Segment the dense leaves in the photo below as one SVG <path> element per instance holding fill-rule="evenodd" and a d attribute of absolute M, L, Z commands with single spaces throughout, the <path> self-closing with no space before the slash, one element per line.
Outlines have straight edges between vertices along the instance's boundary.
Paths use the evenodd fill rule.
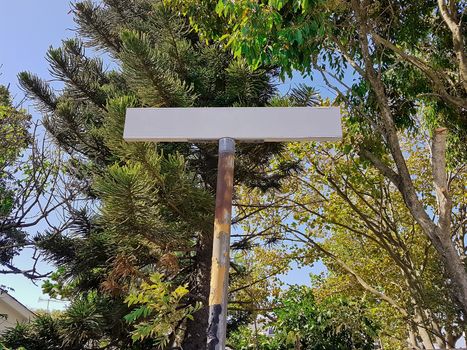
<path fill-rule="evenodd" d="M 163 275 L 157 273 L 150 276 L 148 282 L 143 281 L 140 285 L 135 286 L 127 297 L 125 301 L 129 306 L 135 305 L 138 307 L 125 316 L 125 320 L 130 323 L 135 325 L 135 329 L 132 333 L 132 338 L 134 341 L 148 338 L 154 340 L 155 345 L 162 349 L 168 345 L 172 337 L 176 336 L 179 325 L 188 319 L 193 320 L 193 313 L 197 311 L 201 308 L 201 304 L 184 306 L 183 300 L 189 292 L 186 285 L 174 288 L 168 283 L 164 283 L 163 279 Z"/>
<path fill-rule="evenodd" d="M 312 290 L 306 287 L 293 286 L 279 298 L 277 306 L 266 318 L 255 320 L 253 328 L 244 327 L 232 334 L 229 339 L 230 346 L 237 350 L 257 349 L 272 350 L 301 349 L 331 350 L 336 349 L 373 349 L 377 330 L 376 326 L 366 314 L 367 310 L 363 307 L 361 302 L 353 302 L 348 300 L 336 298 L 329 298 L 318 303 L 314 298 Z"/>

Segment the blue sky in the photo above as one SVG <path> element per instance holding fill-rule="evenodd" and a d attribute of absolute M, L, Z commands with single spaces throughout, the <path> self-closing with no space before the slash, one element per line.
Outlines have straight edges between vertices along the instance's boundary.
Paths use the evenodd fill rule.
<path fill-rule="evenodd" d="M 45 55 L 48 48 L 52 46 L 56 47 L 60 45 L 62 39 L 75 36 L 73 29 L 75 25 L 70 10 L 70 2 L 62 0 L 48 0 L 44 1 L 32 0 L 1 0 L 0 23 L 1 42 L 0 55 L 0 84 L 9 85 L 16 104 L 23 100 L 24 95 L 18 85 L 17 74 L 22 71 L 31 71 L 46 79 L 51 79 Z M 0 285 L 5 285 L 15 290 L 10 293 L 26 305 L 33 308 L 47 308 L 47 303 L 38 299 L 48 297 L 41 294 L 40 280 L 36 285 L 24 277 L 16 275 L 0 275 Z M 296 268 L 283 278 L 287 283 L 304 283 L 309 280 L 310 268 L 300 269 Z M 294 85 L 303 81 L 311 84 L 311 79 L 294 78 L 278 86 L 281 92 L 286 92 Z M 29 250 L 14 260 L 19 267 L 28 267 L 31 263 Z M 29 100 L 22 103 L 22 108 L 27 108 L 36 121 L 42 117 L 34 109 Z M 329 96 L 330 92 L 325 89 L 321 79 L 315 79 L 313 83 L 325 96 Z M 40 266 L 42 273 L 52 268 L 43 262 Z M 61 303 L 51 303 L 50 308 L 63 308 Z M 44 228 L 39 226 L 30 232 L 35 233 Z"/>
<path fill-rule="evenodd" d="M 2 0 L 0 14 L 0 32 L 1 36 L 0 57 L 0 84 L 9 85 L 11 93 L 17 104 L 21 101 L 24 95 L 19 88 L 16 76 L 20 71 L 29 71 L 34 72 L 43 77 L 50 79 L 45 54 L 50 45 L 58 46 L 63 38 L 75 35 L 71 30 L 74 26 L 73 19 L 69 11 L 69 2 L 62 0 L 48 0 L 44 1 L 30 0 Z M 5 285 L 15 289 L 11 294 L 27 306 L 35 308 L 47 308 L 47 303 L 38 299 L 48 297 L 41 294 L 40 281 L 37 286 L 24 277 L 16 275 L 0 275 L 0 285 Z M 16 259 L 15 263 L 22 267 L 30 266 L 30 252 L 26 252 Z M 26 101 L 23 105 L 33 116 L 36 121 L 41 116 L 35 112 L 30 103 Z M 47 271 L 50 267 L 45 264 L 41 264 L 40 271 Z M 62 304 L 56 303 L 51 303 L 50 308 L 59 308 Z M 39 226 L 34 230 L 41 230 Z"/>
<path fill-rule="evenodd" d="M 49 0 L 45 1 L 29 0 L 1 0 L 0 23 L 1 42 L 0 51 L 0 84 L 9 85 L 11 93 L 17 103 L 21 101 L 24 95 L 19 88 L 16 76 L 21 71 L 29 71 L 34 72 L 43 77 L 50 78 L 45 54 L 50 45 L 58 46 L 63 38 L 75 36 L 71 30 L 74 26 L 72 17 L 69 13 L 69 2 L 62 0 Z M 37 286 L 25 278 L 17 275 L 0 275 L 0 285 L 5 285 L 15 289 L 11 294 L 26 305 L 35 308 L 47 308 L 47 303 L 38 299 L 47 297 L 41 294 L 40 281 Z M 20 267 L 30 267 L 30 252 L 26 252 L 14 261 Z M 36 121 L 41 117 L 34 111 L 29 102 L 24 102 L 23 107 L 28 109 Z M 41 271 L 47 271 L 51 268 L 45 264 L 40 264 Z M 56 303 L 51 303 L 50 308 L 59 308 L 62 304 Z M 35 227 L 39 231 L 42 227 Z"/>
<path fill-rule="evenodd" d="M 72 16 L 69 12 L 69 2 L 62 0 L 48 0 L 44 1 L 30 0 L 17 0 L 11 1 L 1 0 L 0 23 L 1 42 L 0 53 L 0 74 L 0 84 L 10 84 L 10 90 L 17 100 L 23 97 L 18 87 L 16 76 L 19 72 L 25 70 L 34 72 L 43 77 L 49 77 L 45 54 L 50 45 L 59 46 L 62 39 L 74 35 L 71 30 L 74 26 Z"/>

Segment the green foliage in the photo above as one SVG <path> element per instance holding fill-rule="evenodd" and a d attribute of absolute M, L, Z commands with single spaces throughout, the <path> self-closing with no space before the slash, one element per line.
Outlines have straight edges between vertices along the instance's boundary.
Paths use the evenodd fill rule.
<path fill-rule="evenodd" d="M 26 113 L 13 107 L 8 90 L 4 87 L 0 85 L 0 140 L 2 140 L 0 144 L 0 244 L 2 248 L 0 250 L 0 264 L 7 263 L 16 255 L 26 243 L 26 235 L 21 228 L 16 225 L 12 224 L 14 214 L 13 213 L 21 204 L 21 200 L 20 195 L 22 186 L 27 186 L 27 173 L 20 178 L 14 178 L 20 171 L 24 172 L 28 171 L 29 165 L 21 160 L 24 151 L 31 144 L 31 135 L 29 131 L 31 124 L 31 117 Z"/>
<path fill-rule="evenodd" d="M 59 320 L 47 314 L 42 315 L 38 315 L 31 323 L 19 324 L 12 328 L 10 328 L 0 337 L 0 343 L 4 344 L 8 349 L 21 350 L 19 349 L 32 350 L 39 350 L 48 349 L 52 350 L 65 349 L 70 349 L 66 347 L 62 347 L 62 342 L 60 338 Z"/>
<path fill-rule="evenodd" d="M 111 301 L 96 293 L 90 293 L 76 298 L 66 311 L 55 314 L 39 314 L 28 323 L 19 323 L 14 327 L 7 329 L 0 338 L 0 343 L 15 350 L 22 347 L 27 350 L 41 350 L 48 349 L 53 350 L 57 349 L 66 350 L 101 349 L 110 344 L 120 349 L 144 350 L 144 343 L 139 346 L 132 346 L 131 341 L 127 344 L 122 342 L 117 338 L 108 337 L 108 326 L 114 322 L 113 332 L 118 330 L 117 324 L 124 323 L 122 318 L 128 312 L 127 308 L 120 310 L 120 314 L 115 315 L 119 305 L 113 305 Z"/>
<path fill-rule="evenodd" d="M 276 327 L 277 333 L 282 343 L 294 345 L 298 342 L 305 348 L 328 349 L 372 349 L 377 328 L 365 313 L 365 309 L 358 303 L 337 298 L 327 300 L 316 306 L 311 289 L 303 288 L 292 288 L 281 301 L 281 305 L 276 312 L 278 320 Z"/>
<path fill-rule="evenodd" d="M 134 287 L 125 300 L 129 307 L 136 306 L 129 314 L 124 317 L 126 321 L 134 325 L 135 329 L 132 333 L 132 337 L 133 341 L 139 341 L 148 338 L 153 339 L 155 344 L 162 349 L 167 346 L 173 334 L 175 334 L 179 325 L 186 319 L 193 319 L 193 314 L 201 308 L 201 304 L 190 305 L 186 305 L 183 300 L 189 292 L 186 285 L 173 288 L 170 283 L 165 282 L 163 275 L 156 273 L 150 276 L 148 282 L 143 281 L 140 285 Z"/>
<path fill-rule="evenodd" d="M 42 285 L 42 293 L 49 295 L 49 297 L 54 299 L 63 298 L 69 298 L 72 294 L 73 286 L 63 283 L 63 279 L 65 272 L 65 267 L 58 267 L 56 271 L 55 271 L 50 275 L 49 279 L 45 280 Z"/>
<path fill-rule="evenodd" d="M 306 287 L 293 286 L 278 299 L 278 304 L 273 313 L 274 322 L 263 319 L 255 332 L 248 328 L 244 327 L 229 337 L 229 342 L 234 349 L 243 350 L 249 349 L 280 350 L 301 348 L 322 350 L 345 349 L 373 349 L 377 330 L 376 326 L 369 316 L 364 303 L 338 298 L 332 298 L 316 303 L 312 290 Z M 273 327 L 273 336 L 268 336 L 261 332 Z"/>
<path fill-rule="evenodd" d="M 109 77 L 103 73 L 103 61 L 99 58 L 86 58 L 83 43 L 77 39 L 69 39 L 63 41 L 63 46 L 59 48 L 50 48 L 47 54 L 47 59 L 51 66 L 51 75 L 64 82 L 66 86 L 71 87 L 77 86 L 80 89 L 69 89 L 69 98 L 76 100 L 89 99 L 97 106 L 104 106 L 107 97 L 103 87 L 110 82 Z M 42 88 L 47 91 L 47 95 L 51 94 L 48 90 L 47 85 Z"/>
<path fill-rule="evenodd" d="M 434 319 L 442 323 L 448 318 L 447 328 L 456 328 L 457 314 L 467 314 L 465 240 L 458 238 L 451 220 L 457 220 L 462 199 L 451 208 L 451 196 L 457 197 L 457 185 L 451 188 L 451 180 L 459 180 L 465 174 L 467 127 L 466 111 L 467 101 L 465 46 L 465 4 L 461 1 L 301 1 L 297 0 L 275 1 L 185 1 L 166 1 L 187 15 L 200 33 L 217 44 L 222 41 L 236 56 L 246 60 L 253 68 L 262 63 L 276 64 L 284 76 L 296 70 L 307 75 L 320 74 L 328 88 L 337 94 L 336 102 L 346 107 L 345 114 L 348 137 L 342 147 L 323 151 L 330 162 L 312 164 L 317 172 L 310 176 L 310 184 L 317 178 L 327 179 L 320 194 L 305 196 L 298 203 L 305 205 L 304 212 L 293 216 L 299 220 L 292 229 L 298 231 L 302 222 L 311 222 L 305 233 L 304 241 L 309 242 L 311 232 L 314 239 L 324 239 L 334 229 L 333 222 L 344 214 L 343 205 L 351 207 L 346 220 L 338 220 L 343 236 L 333 236 L 338 241 L 350 233 L 343 228 L 359 236 L 355 243 L 369 248 L 373 268 L 389 261 L 388 272 L 409 282 L 417 279 L 411 294 L 417 301 L 406 301 L 407 293 L 401 292 L 394 304 L 402 303 L 412 317 L 424 318 L 423 313 L 429 312 L 429 321 L 422 321 L 420 332 Z M 447 151 L 427 158 L 418 157 L 419 164 L 414 164 L 408 152 L 419 149 L 419 144 L 411 144 L 407 150 L 404 137 L 421 140 L 428 136 L 433 144 L 444 142 L 435 136 L 441 130 L 448 131 Z M 359 276 L 361 263 L 355 263 L 356 255 L 345 254 L 345 243 L 341 242 L 336 256 L 331 253 L 327 257 L 353 277 Z M 437 256 L 433 257 L 442 271 L 427 275 L 412 272 L 431 259 L 429 249 L 421 250 L 418 229 L 435 248 Z M 432 167 L 442 179 L 442 196 L 430 176 L 419 172 L 417 165 L 429 173 Z M 321 206 L 310 210 L 308 202 L 322 198 L 325 208 L 331 208 L 332 215 L 323 215 Z M 442 344 L 444 335 L 435 331 L 435 335 L 425 335 L 425 347 L 432 348 L 433 337 Z M 374 217 L 379 218 L 389 202 L 399 208 L 373 224 Z M 376 296 L 384 284 L 388 295 L 395 291 L 383 281 L 375 282 L 377 288 L 370 289 Z M 350 157 L 345 167 L 338 166 L 340 158 L 331 157 L 338 149 L 343 151 L 342 158 Z M 358 226 L 349 225 L 357 211 L 361 214 Z M 390 257 L 375 254 L 373 249 L 384 249 Z M 371 176 L 373 183 L 367 183 L 365 177 L 373 171 L 381 175 Z M 336 196 L 328 193 L 327 188 L 336 188 Z M 337 264 L 340 253 L 348 259 Z M 374 234 L 378 237 L 377 248 L 372 244 Z M 424 144 L 424 154 L 431 154 L 428 145 Z M 393 263 L 404 270 L 395 273 Z M 386 235 L 392 230 L 398 239 Z M 365 275 L 377 281 L 376 274 Z M 391 230 L 386 227 L 387 222 L 393 222 Z M 451 282 L 456 291 L 449 293 Z M 439 320 L 438 308 L 444 309 Z M 417 285 L 427 285 L 416 292 Z M 346 169 L 356 169 L 350 175 Z M 392 219 L 401 215 L 402 225 L 401 221 Z M 377 198 L 382 205 L 372 201 Z M 314 240 L 312 246 L 320 247 Z"/>
<path fill-rule="evenodd" d="M 189 1 L 165 0 L 169 5 L 180 10 L 188 16 L 195 29 L 205 38 L 224 45 L 237 57 L 245 60 L 254 68 L 262 64 L 275 65 L 281 70 L 281 76 L 290 75 L 295 71 L 307 75 L 323 74 L 327 86 L 336 93 L 339 101 L 346 104 L 359 124 L 368 124 L 368 119 L 378 120 L 378 99 L 365 71 L 369 68 L 363 58 L 364 48 L 358 34 L 360 24 L 365 22 L 370 47 L 369 58 L 378 69 L 395 123 L 401 130 L 413 129 L 416 125 L 414 117 L 420 106 L 428 105 L 436 110 L 430 130 L 438 124 L 448 126 L 452 134 L 451 148 L 453 155 L 463 158 L 459 151 L 465 144 L 467 120 L 465 116 L 466 94 L 463 72 L 466 64 L 453 58 L 463 55 L 453 43 L 450 30 L 435 1 L 383 1 L 353 4 L 349 2 L 330 0 L 286 0 L 282 1 L 272 0 L 258 2 L 247 0 L 236 1 L 222 0 Z M 462 18 L 463 7 L 460 2 L 452 2 L 451 17 L 465 31 L 465 22 Z M 352 73 L 359 74 L 350 85 L 346 82 Z"/>
<path fill-rule="evenodd" d="M 124 50 L 121 56 L 124 63 L 124 68 L 128 82 L 132 88 L 141 99 L 144 105 L 158 107 L 176 106 L 185 107 L 193 105 L 196 97 L 193 93 L 193 87 L 187 86 L 186 82 L 182 81 L 176 72 L 177 67 L 172 66 L 176 63 L 170 55 L 166 52 L 152 48 L 150 39 L 144 34 L 132 31 L 124 31 L 121 35 Z"/>
<path fill-rule="evenodd" d="M 293 87 L 288 97 L 293 104 L 300 106 L 315 107 L 321 105 L 321 101 L 317 91 L 312 87 L 301 83 L 297 87 Z"/>
<path fill-rule="evenodd" d="M 369 64 L 362 56 L 361 36 L 384 35 L 414 57 L 426 59 L 432 71 L 439 71 L 451 97 L 466 98 L 456 74 L 455 54 L 434 2 L 415 1 L 377 2 L 365 11 L 365 22 L 374 32 L 360 36 L 358 15 L 348 2 L 315 0 L 213 1 L 88 0 L 75 3 L 72 10 L 84 44 L 110 55 L 117 68 L 112 72 L 105 69 L 100 59 L 88 57 L 80 40 L 65 40 L 60 48 L 51 48 L 47 56 L 53 76 L 66 85 L 58 95 L 45 81 L 30 73 L 19 74 L 22 86 L 46 114 L 45 125 L 60 147 L 70 154 L 70 176 L 86 185 L 83 198 L 96 212 L 72 211 L 72 226 L 63 236 L 48 231 L 36 239 L 49 260 L 63 268 L 43 287 L 51 294 L 72 299 L 59 336 L 67 346 L 151 348 L 154 337 L 161 345 L 175 339 L 180 329 L 186 329 L 183 349 L 198 349 L 206 343 L 203 337 L 207 313 L 198 309 L 197 300 L 207 300 L 206 283 L 209 273 L 212 213 L 216 166 L 216 145 L 127 144 L 121 140 L 126 107 L 141 107 L 312 105 L 321 103 L 311 88 L 299 85 L 287 98 L 275 97 L 272 82 L 278 67 L 283 77 L 295 70 L 310 74 L 316 69 L 326 71 L 339 81 L 351 65 L 356 69 L 376 66 L 396 129 L 414 132 L 448 124 L 454 137 L 450 140 L 451 164 L 464 156 L 465 130 L 460 110 L 442 98 L 428 75 L 383 46 L 372 41 Z M 368 159 L 357 157 L 360 150 L 370 151 L 392 169 L 398 169 L 391 161 L 388 139 L 379 137 L 383 128 L 381 102 L 365 72 L 336 101 L 350 106 L 346 121 L 349 134 L 346 144 L 311 154 L 306 149 L 291 145 L 293 156 L 272 162 L 270 174 L 263 174 L 271 159 L 283 149 L 281 145 L 239 145 L 236 162 L 236 179 L 247 187 L 276 188 L 301 159 L 305 159 L 306 178 L 298 178 L 299 184 L 319 182 L 318 191 L 325 193 L 301 193 L 294 182 L 284 189 L 296 201 L 288 204 L 295 209 L 290 229 L 307 228 L 301 244 L 311 244 L 307 239 L 320 239 L 332 255 L 300 246 L 306 264 L 323 257 L 333 274 L 329 285 L 349 287 L 347 295 L 361 297 L 361 288 L 349 282 L 349 272 L 332 258 L 335 251 L 356 274 L 375 277 L 378 295 L 370 300 L 378 317 L 401 323 L 401 316 L 380 306 L 382 291 L 398 300 L 404 310 L 415 307 L 410 297 L 420 297 L 415 306 L 424 306 L 424 313 L 446 318 L 446 330 L 459 315 L 447 302 L 443 271 L 422 250 L 427 244 L 411 231 L 415 224 L 394 186 L 375 175 Z M 366 349 L 374 333 L 374 326 L 367 318 L 366 309 L 349 297 L 316 303 L 307 291 L 295 290 L 281 300 L 285 308 L 276 308 L 278 330 L 273 346 L 290 347 L 317 343 L 324 349 L 350 346 Z M 283 271 L 288 262 L 272 252 L 267 263 L 255 260 L 256 265 L 237 259 L 235 286 L 240 305 L 269 304 L 265 291 L 278 292 L 278 285 L 270 286 L 267 272 Z M 417 189 L 430 213 L 437 213 L 432 187 L 426 185 L 426 176 L 412 168 Z M 261 212 L 261 220 L 275 229 L 264 234 L 269 245 L 280 241 L 284 217 Z M 399 258 L 404 268 L 410 255 L 415 268 L 426 260 L 426 270 L 413 269 L 406 275 L 397 274 L 391 258 Z M 418 294 L 401 288 L 412 271 L 425 290 Z M 131 342 L 129 325 L 122 325 L 123 314 L 138 325 L 133 335 L 150 343 Z M 397 227 L 394 234 L 384 236 L 377 230 L 389 220 Z M 2 206 L 4 212 L 11 210 L 11 195 L 6 189 Z M 142 292 L 130 289 L 151 275 L 154 281 L 140 287 Z M 191 21 L 170 8 L 166 3 L 179 5 Z M 403 243 L 395 249 L 381 249 L 385 241 Z M 373 255 L 370 264 L 361 258 L 365 248 Z M 347 235 L 357 230 L 364 235 L 345 242 Z M 176 295 L 171 287 L 188 283 L 189 294 L 183 286 Z M 249 237 L 235 247 L 254 246 Z M 386 198 L 395 206 L 393 213 L 386 211 Z M 237 340 L 252 335 L 242 327 Z M 252 284 L 244 293 L 240 284 L 245 281 Z M 242 269 L 253 273 L 250 279 L 242 277 Z M 357 221 L 353 202 L 363 215 Z M 381 277 L 391 276 L 391 283 L 383 284 Z M 272 340 L 259 337 L 265 348 Z M 332 233 L 335 244 L 323 241 Z M 131 304 L 139 307 L 129 311 L 124 299 Z M 336 221 L 349 227 L 338 230 Z M 250 347 L 250 338 L 240 345 Z M 349 196 L 346 202 L 339 190 Z"/>
<path fill-rule="evenodd" d="M 0 105 L 0 136 L 3 141 L 2 142 L 0 150 L 1 154 L 0 159 L 0 169 L 2 169 L 2 179 L 6 174 L 6 168 L 13 165 L 24 149 L 30 143 L 30 135 L 28 129 L 30 125 L 30 116 L 23 112 L 15 110 L 13 107 L 6 105 Z"/>
<path fill-rule="evenodd" d="M 168 3 L 181 8 L 190 18 L 195 27 L 204 37 L 211 38 L 222 43 L 231 48 L 235 56 L 244 58 L 256 68 L 263 64 L 271 64 L 279 66 L 283 73 L 291 74 L 294 69 L 304 72 L 310 72 L 313 56 L 319 52 L 318 42 L 323 39 L 326 32 L 325 21 L 325 14 L 326 2 L 321 0 L 293 1 L 283 1 L 271 0 L 263 2 L 245 1 L 238 1 L 234 3 L 226 0 L 219 0 L 213 10 L 214 1 L 204 1 L 200 4 L 195 1 L 185 1 L 169 0 Z M 290 26 L 286 25 L 291 17 L 294 23 Z M 206 15 L 210 8 L 212 12 Z"/>
<path fill-rule="evenodd" d="M 96 293 L 90 293 L 74 300 L 74 301 L 67 309 L 64 317 L 60 320 L 61 332 L 61 338 L 65 346 L 72 348 L 77 347 L 81 347 L 89 341 L 95 341 L 103 339 L 103 334 L 102 329 L 105 322 L 102 309 L 105 305 L 105 300 Z"/>
<path fill-rule="evenodd" d="M 256 331 L 249 326 L 242 326 L 237 330 L 229 334 L 228 339 L 228 344 L 232 349 L 239 350 L 261 349 L 262 350 L 277 350 L 282 349 L 278 340 L 265 334 Z"/>
<path fill-rule="evenodd" d="M 2 142 L 0 146 L 0 181 L 4 181 L 10 177 L 11 177 L 11 168 L 16 165 L 20 156 L 25 149 L 31 142 L 31 136 L 29 130 L 31 123 L 31 116 L 24 112 L 13 107 L 8 90 L 4 87 L 0 85 L 0 138 Z"/>

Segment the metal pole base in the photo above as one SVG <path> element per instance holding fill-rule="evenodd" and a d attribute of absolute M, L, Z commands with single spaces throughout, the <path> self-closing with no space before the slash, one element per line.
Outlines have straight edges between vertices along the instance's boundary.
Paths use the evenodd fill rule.
<path fill-rule="evenodd" d="M 219 149 L 218 172 L 216 195 L 216 204 L 214 228 L 213 247 L 211 273 L 209 305 L 209 323 L 207 333 L 207 350 L 224 350 L 226 339 L 227 305 L 228 284 L 230 257 L 230 237 L 233 187 L 235 140 L 230 138 L 224 138 L 219 140 Z"/>

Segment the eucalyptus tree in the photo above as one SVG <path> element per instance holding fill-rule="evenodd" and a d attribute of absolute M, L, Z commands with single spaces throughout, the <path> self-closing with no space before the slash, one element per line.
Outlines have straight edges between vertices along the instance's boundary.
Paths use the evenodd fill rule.
<path fill-rule="evenodd" d="M 360 0 L 338 1 L 222 1 L 170 1 L 173 5 L 189 15 L 196 28 L 206 37 L 227 45 L 236 56 L 246 58 L 254 68 L 260 63 L 274 64 L 281 68 L 284 76 L 296 70 L 305 74 L 319 74 L 348 110 L 348 119 L 352 124 L 348 131 L 352 136 L 349 146 L 353 148 L 398 189 L 411 215 L 436 250 L 449 279 L 453 281 L 454 299 L 467 314 L 466 243 L 456 244 L 460 232 L 453 221 L 456 212 L 453 208 L 451 183 L 458 174 L 451 172 L 459 164 L 465 164 L 466 116 L 467 96 L 466 81 L 465 26 L 465 3 L 461 1 L 376 1 Z M 419 132 L 425 129 L 430 137 L 432 178 L 431 191 L 436 194 L 436 204 L 427 203 L 421 195 L 402 148 L 399 133 L 404 130 Z M 356 75 L 352 83 L 345 76 L 349 72 Z"/>
<path fill-rule="evenodd" d="M 238 204 L 249 219 L 244 223 L 245 235 L 268 242 L 288 242 L 295 245 L 289 258 L 305 265 L 311 265 L 320 259 L 326 266 L 328 271 L 325 277 L 315 280 L 315 294 L 321 298 L 336 295 L 361 298 L 372 304 L 372 316 L 381 326 L 381 337 L 385 345 L 394 348 L 419 347 L 432 348 L 436 345 L 445 348 L 453 347 L 465 330 L 465 321 L 463 312 L 454 301 L 452 282 L 447 276 L 432 245 L 406 207 L 400 192 L 366 160 L 361 158 L 344 143 L 340 145 L 291 144 L 288 151 L 282 155 L 288 161 L 294 159 L 301 160 L 303 171 L 292 175 L 282 183 L 281 191 L 270 191 L 264 194 L 248 189 L 241 191 L 242 202 Z M 422 197 L 427 205 L 436 205 L 436 200 L 430 186 L 431 179 L 428 143 L 413 136 L 401 138 L 404 153 Z M 466 174 L 459 174 L 451 183 L 454 213 L 453 226 L 461 232 L 465 221 L 465 188 Z M 455 243 L 462 246 L 463 240 L 462 233 Z M 278 157 L 275 167 L 281 162 Z"/>

